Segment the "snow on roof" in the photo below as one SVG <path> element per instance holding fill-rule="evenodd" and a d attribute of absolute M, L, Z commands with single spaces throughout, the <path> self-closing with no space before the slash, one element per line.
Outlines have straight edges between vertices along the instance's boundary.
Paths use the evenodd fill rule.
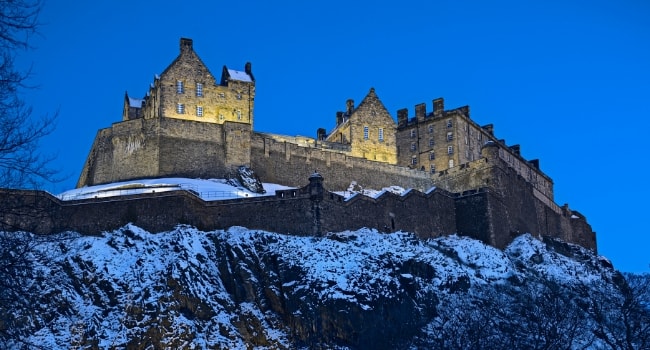
<path fill-rule="evenodd" d="M 230 78 L 235 80 L 247 82 L 252 82 L 252 77 L 245 72 L 231 69 L 227 69 L 230 76 Z"/>
<path fill-rule="evenodd" d="M 211 179 L 167 178 L 160 178 L 158 179 L 144 179 L 92 186 L 88 186 L 67 191 L 60 194 L 57 197 L 62 200 L 78 200 L 82 199 L 111 197 L 147 193 L 163 192 L 184 190 L 189 191 L 194 194 L 207 201 L 222 200 L 263 196 L 274 196 L 276 190 L 294 189 L 290 187 L 275 184 L 265 183 L 262 184 L 267 193 L 263 194 L 254 193 L 230 181 L 223 179 Z"/>
<path fill-rule="evenodd" d="M 144 101 L 143 99 L 139 99 L 128 97 L 129 101 L 129 106 L 132 107 L 141 108 Z"/>

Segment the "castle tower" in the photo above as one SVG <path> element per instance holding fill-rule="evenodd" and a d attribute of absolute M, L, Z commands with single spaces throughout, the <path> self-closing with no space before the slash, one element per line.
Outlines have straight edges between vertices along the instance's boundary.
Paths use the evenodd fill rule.
<path fill-rule="evenodd" d="M 250 166 L 251 144 L 255 91 L 255 80 L 250 63 L 246 63 L 243 71 L 223 67 L 221 79 L 217 80 L 193 49 L 192 39 L 181 38 L 178 56 L 172 62 L 160 75 L 156 75 L 144 99 L 131 98 L 126 92 L 123 101 L 122 122 L 114 124 L 98 133 L 76 186 L 83 186 L 141 178 L 167 176 L 200 177 L 227 177 L 238 167 L 243 165 Z"/>

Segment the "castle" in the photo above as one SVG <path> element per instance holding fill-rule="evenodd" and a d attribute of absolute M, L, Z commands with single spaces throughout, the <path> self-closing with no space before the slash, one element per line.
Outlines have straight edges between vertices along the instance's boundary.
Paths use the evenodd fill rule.
<path fill-rule="evenodd" d="M 279 191 L 275 197 L 247 202 L 202 204 L 184 194 L 163 206 L 161 195 L 147 195 L 120 207 L 98 199 L 75 204 L 85 206 L 85 214 L 98 210 L 97 220 L 109 221 L 98 212 L 112 212 L 117 219 L 106 226 L 116 225 L 134 217 L 153 228 L 162 228 L 173 223 L 160 219 L 172 204 L 176 206 L 171 217 L 180 211 L 185 222 L 208 228 L 220 228 L 234 224 L 282 232 L 318 234 L 339 229 L 351 229 L 361 225 L 385 231 L 406 230 L 423 237 L 457 233 L 471 236 L 502 248 L 517 235 L 526 232 L 539 236 L 553 236 L 596 250 L 595 234 L 581 213 L 554 204 L 552 179 L 540 170 L 539 161 L 523 159 L 518 145 L 509 146 L 495 137 L 492 125 L 480 126 L 470 118 L 468 106 L 445 111 L 443 98 L 434 99 L 429 114 L 425 103 L 416 105 L 412 117 L 407 109 L 398 110 L 396 121 L 386 109 L 372 88 L 358 105 L 347 99 L 345 111 L 337 112 L 335 126 L 329 133 L 323 128 L 317 130 L 315 138 L 280 135 L 253 131 L 255 80 L 250 62 L 241 71 L 223 67 L 219 81 L 194 51 L 192 40 L 182 38 L 178 56 L 160 75 L 156 75 L 145 97 L 141 99 L 125 94 L 122 121 L 98 132 L 78 182 L 78 187 L 142 178 L 167 177 L 230 178 L 239 166 L 251 167 L 262 181 L 297 187 L 294 191 Z M 414 189 L 402 197 L 387 193 L 377 199 L 359 196 L 347 201 L 329 190 L 346 190 L 354 180 L 359 187 L 379 189 L 393 185 Z M 68 211 L 66 222 L 52 220 L 48 229 L 86 225 L 80 220 L 73 224 L 74 209 L 63 209 L 70 204 L 48 199 L 61 212 Z M 252 208 L 269 216 L 258 222 L 245 213 Z M 155 219 L 143 219 L 155 208 L 158 214 Z M 292 220 L 273 219 L 279 214 L 291 216 Z M 319 172 L 309 178 L 309 185 L 302 187 L 315 168 Z"/>

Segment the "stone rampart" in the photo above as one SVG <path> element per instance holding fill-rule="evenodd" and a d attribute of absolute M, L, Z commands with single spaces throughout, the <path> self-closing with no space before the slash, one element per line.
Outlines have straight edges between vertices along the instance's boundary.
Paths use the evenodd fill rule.
<path fill-rule="evenodd" d="M 277 183 L 293 186 L 298 186 L 304 182 L 304 174 L 313 172 L 317 170 L 328 182 L 328 187 L 333 190 L 346 190 L 354 180 L 361 188 L 379 189 L 394 185 L 426 191 L 435 184 L 427 172 L 387 164 L 349 156 L 345 154 L 317 147 L 307 147 L 289 142 L 285 142 L 260 134 L 254 133 L 251 142 L 251 167 L 264 182 Z"/>
<path fill-rule="evenodd" d="M 24 230 L 44 234 L 73 230 L 85 234 L 98 234 L 104 231 L 116 229 L 130 222 L 153 232 L 168 230 L 179 224 L 188 224 L 203 230 L 223 229 L 233 226 L 239 226 L 282 233 L 300 235 L 310 235 L 369 227 L 385 232 L 402 231 L 413 232 L 423 238 L 434 237 L 455 232 L 454 205 L 452 195 L 442 190 L 433 190 L 427 193 L 412 191 L 402 196 L 386 193 L 376 198 L 359 195 L 347 200 L 337 194 L 325 191 L 315 198 L 309 186 L 292 190 L 278 191 L 275 196 L 271 196 L 215 201 L 205 201 L 189 191 L 181 190 L 177 191 L 64 201 L 44 191 L 1 190 L 0 207 L 10 209 L 0 213 L 0 230 Z"/>
<path fill-rule="evenodd" d="M 77 187 L 142 178 L 178 176 L 200 178 L 220 178 L 229 177 L 232 168 L 242 165 L 250 165 L 250 151 L 251 126 L 245 123 L 227 122 L 223 124 L 206 123 L 168 118 L 157 118 L 153 119 L 136 119 L 113 124 L 111 128 L 100 130 L 91 149 Z"/>

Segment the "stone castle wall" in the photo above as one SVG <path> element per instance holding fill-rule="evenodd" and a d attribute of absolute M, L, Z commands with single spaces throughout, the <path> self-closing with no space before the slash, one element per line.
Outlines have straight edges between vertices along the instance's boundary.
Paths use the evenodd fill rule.
<path fill-rule="evenodd" d="M 434 183 L 428 173 L 411 169 L 349 156 L 341 153 L 315 147 L 304 147 L 294 143 L 278 141 L 264 134 L 254 133 L 251 142 L 251 167 L 264 182 L 277 183 L 292 186 L 299 186 L 304 183 L 304 174 L 309 174 L 316 170 L 326 178 L 329 188 L 336 191 L 347 189 L 354 180 L 361 188 L 379 189 L 393 185 L 425 191 L 433 187 Z"/>
<path fill-rule="evenodd" d="M 250 164 L 250 148 L 251 124 L 228 122 L 221 124 L 196 122 L 167 118 L 145 119 L 141 118 L 113 124 L 111 128 L 104 129 L 99 131 L 83 169 L 77 187 L 122 181 L 133 179 L 172 176 L 201 178 L 228 177 L 232 168 Z"/>
<path fill-rule="evenodd" d="M 132 223 L 152 232 L 174 229 L 177 224 L 188 224 L 203 230 L 225 229 L 232 226 L 243 226 L 249 228 L 296 235 L 310 235 L 369 227 L 385 232 L 402 231 L 413 232 L 422 238 L 434 237 L 455 232 L 455 221 L 453 199 L 448 193 L 438 190 L 425 193 L 413 191 L 404 196 L 385 194 L 376 199 L 358 195 L 347 201 L 335 194 L 325 191 L 321 197 L 314 199 L 309 192 L 309 187 L 292 190 L 279 191 L 276 196 L 260 197 L 207 202 L 187 191 L 177 191 L 132 195 L 119 198 L 100 198 L 71 201 L 63 201 L 43 191 L 1 190 L 0 207 L 10 207 L 16 209 L 10 213 L 1 213 L 0 230 L 25 230 L 41 234 L 72 230 L 85 234 L 99 234 L 104 231 L 117 229 L 128 223 Z M 421 208 L 426 208 L 428 215 L 416 215 Z"/>
<path fill-rule="evenodd" d="M 469 163 L 465 169 L 459 169 L 451 174 L 457 183 L 477 185 L 484 182 L 486 187 L 460 193 L 456 200 L 457 226 L 459 234 L 472 236 L 498 248 L 503 248 L 519 235 L 525 233 L 530 233 L 536 236 L 546 236 L 559 238 L 567 242 L 576 243 L 596 251 L 596 237 L 591 227 L 580 213 L 572 211 L 566 207 L 560 208 L 542 193 L 535 196 L 536 188 L 498 156 L 498 148 L 492 148 L 483 154 L 488 156 L 477 162 Z"/>

